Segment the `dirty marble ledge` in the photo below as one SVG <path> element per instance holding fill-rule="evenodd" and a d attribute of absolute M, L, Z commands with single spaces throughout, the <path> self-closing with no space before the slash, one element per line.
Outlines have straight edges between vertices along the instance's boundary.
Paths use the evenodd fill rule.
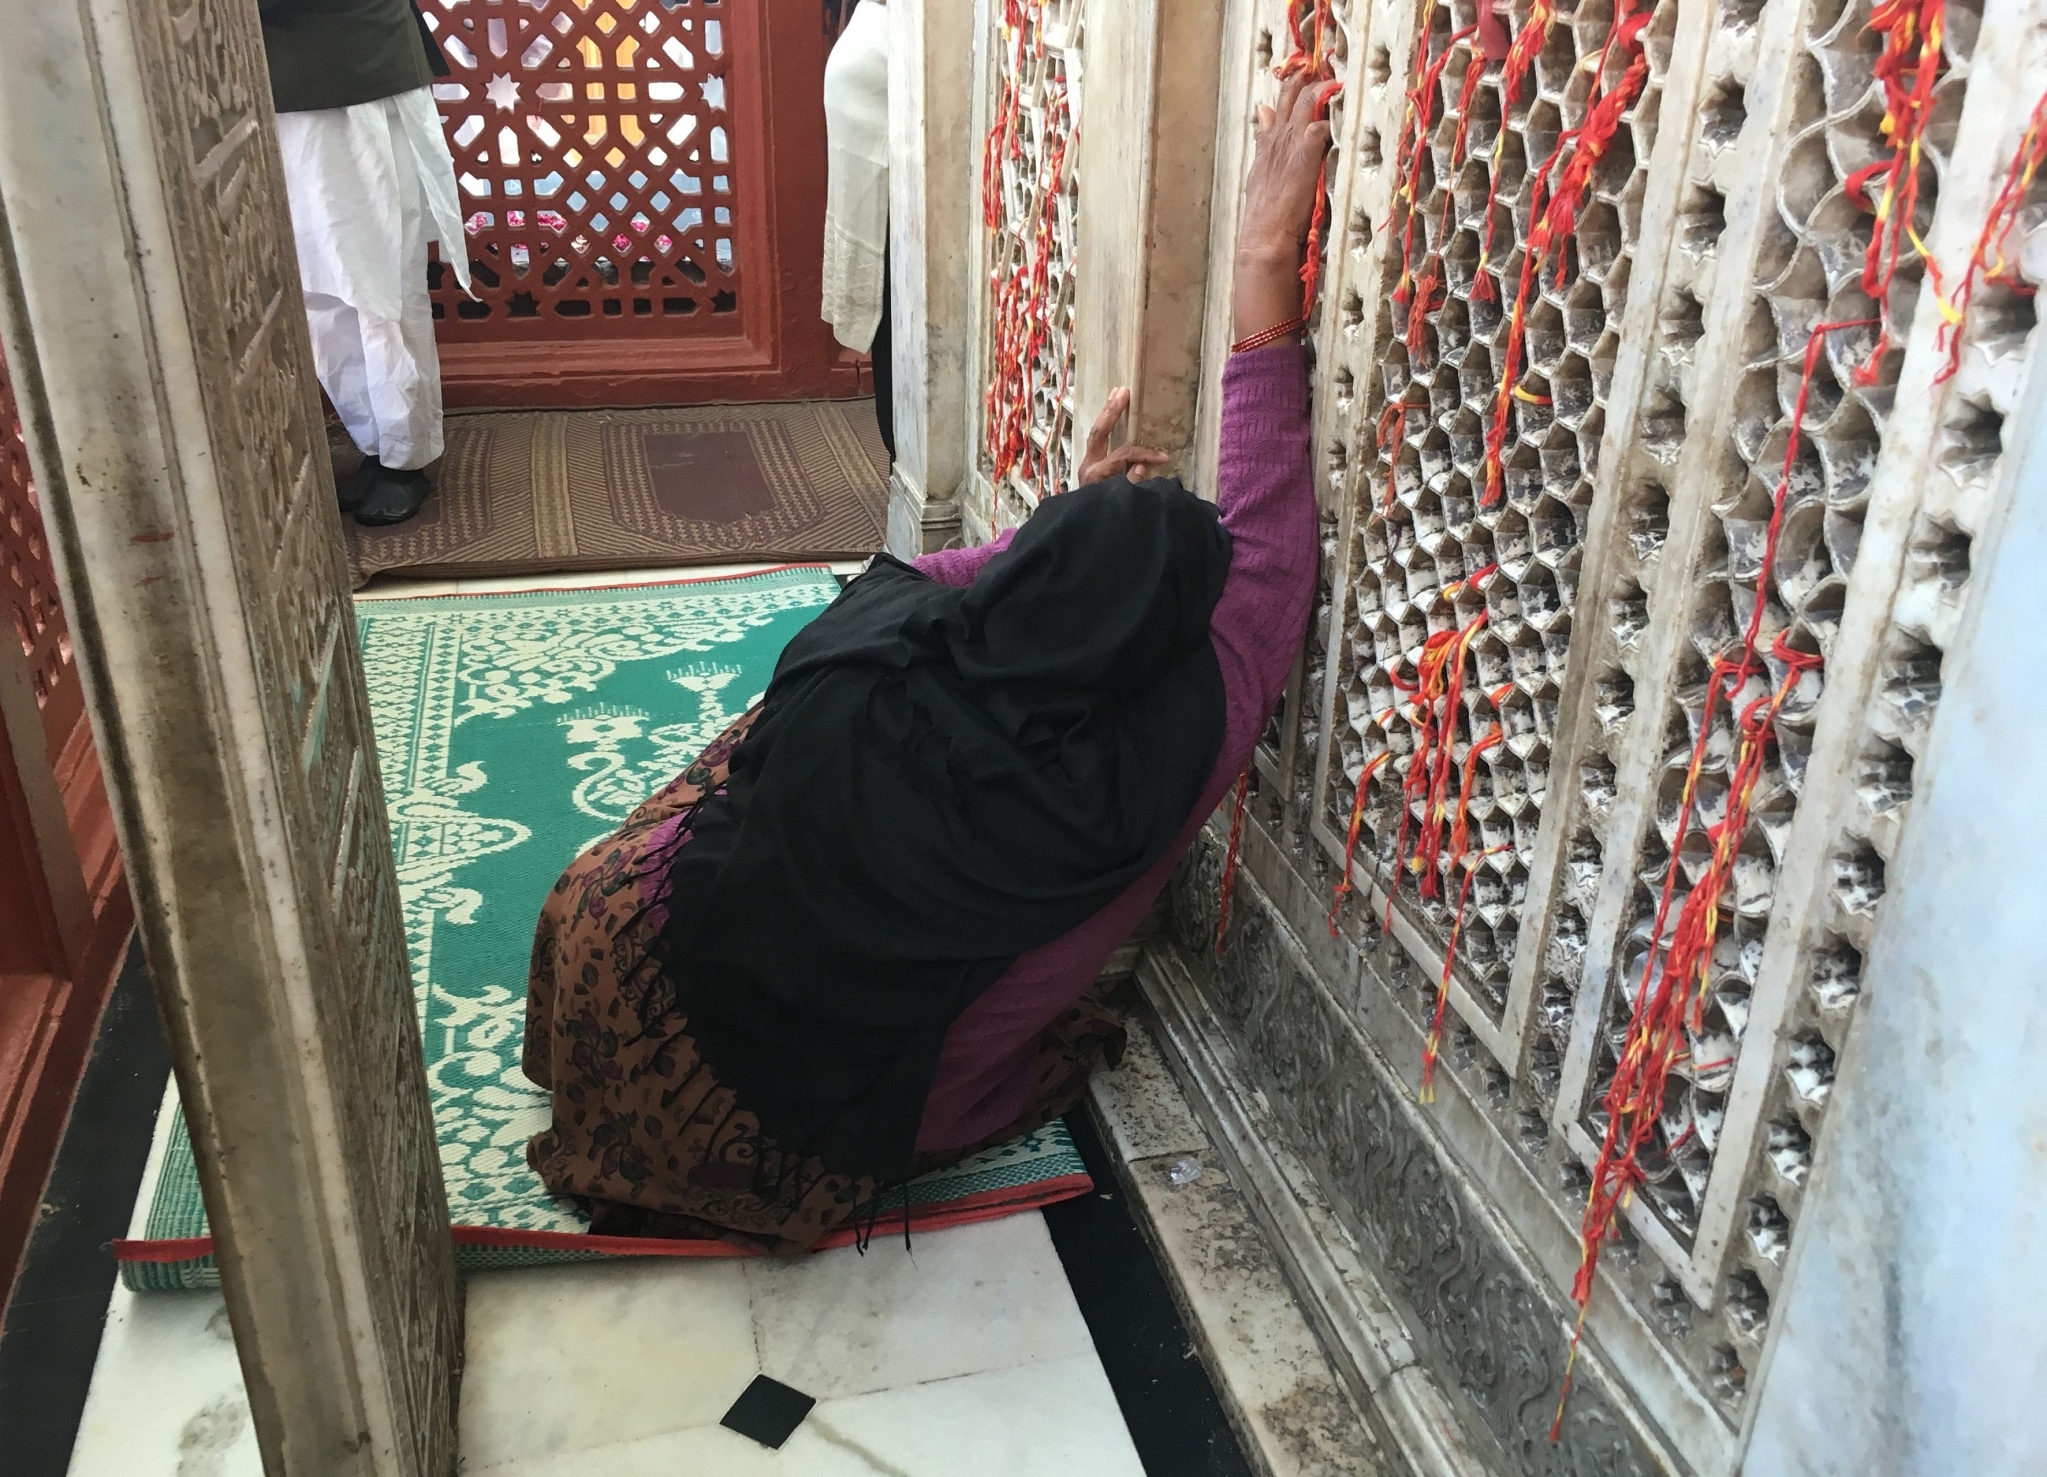
<path fill-rule="evenodd" d="M 1261 1477 L 1388 1477 L 1406 1470 L 1362 1418 L 1296 1302 L 1277 1258 L 1166 1063 L 1141 1010 L 1129 1016 L 1129 1049 L 1117 1069 L 1097 1072 L 1090 1089 L 1090 1108 L 1110 1149 L 1139 1225 L 1157 1255 L 1192 1337 L 1248 1459 Z"/>

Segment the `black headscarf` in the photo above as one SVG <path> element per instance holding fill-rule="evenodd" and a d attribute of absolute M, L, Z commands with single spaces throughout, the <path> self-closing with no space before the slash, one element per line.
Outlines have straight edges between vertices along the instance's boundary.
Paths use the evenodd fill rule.
<path fill-rule="evenodd" d="M 1228 570 L 1231 542 L 1214 509 L 1173 482 L 1116 480 L 1050 499 L 966 589 L 948 587 L 885 555 L 788 645 L 751 731 L 732 757 L 728 787 L 700 804 L 672 865 L 661 962 L 703 1058 L 784 1150 L 820 1156 L 829 1171 L 888 1182 L 906 1175 L 944 1035 L 959 1013 L 1018 957 L 1088 919 L 1163 856 L 1190 817 L 1221 748 L 1225 695 L 1208 625 Z"/>

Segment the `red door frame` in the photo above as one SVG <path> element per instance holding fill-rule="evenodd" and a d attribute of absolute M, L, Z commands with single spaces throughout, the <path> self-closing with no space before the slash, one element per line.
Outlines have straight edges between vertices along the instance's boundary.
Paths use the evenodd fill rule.
<path fill-rule="evenodd" d="M 0 1308 L 4 1308 L 41 1205 L 45 1185 L 103 1009 L 126 951 L 134 919 L 109 806 L 43 536 L 7 369 L 0 361 L 0 565 L 11 576 L 0 590 L 0 642 L 18 642 L 22 655 L 0 647 Z"/>
<path fill-rule="evenodd" d="M 725 0 L 719 8 L 730 40 L 729 107 L 735 179 L 751 183 L 734 206 L 741 239 L 766 243 L 766 261 L 741 261 L 748 287 L 741 295 L 738 335 L 664 340 L 585 338 L 537 345 L 514 342 L 445 342 L 439 347 L 446 404 L 460 408 L 634 406 L 851 397 L 866 392 L 860 358 L 841 349 L 820 317 L 826 174 L 823 73 L 829 46 L 815 6 L 788 0 Z"/>
<path fill-rule="evenodd" d="M 27 789 L 34 779 L 0 724 L 0 1290 L 2 1312 L 40 1208 L 46 1183 L 99 1022 L 125 953 L 134 918 L 88 725 L 82 721 L 56 772 L 46 771 L 42 781 L 63 780 L 67 760 L 72 787 L 64 802 L 73 835 L 98 846 L 99 856 L 85 865 L 90 918 L 77 937 L 65 938 L 53 905 L 52 862 L 38 846 Z M 39 752 L 27 763 L 48 765 Z"/>

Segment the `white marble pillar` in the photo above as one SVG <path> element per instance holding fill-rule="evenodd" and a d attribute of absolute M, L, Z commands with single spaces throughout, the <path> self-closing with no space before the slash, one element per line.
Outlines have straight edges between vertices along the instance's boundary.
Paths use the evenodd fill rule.
<path fill-rule="evenodd" d="M 960 527 L 958 493 L 970 466 L 967 401 L 974 377 L 969 350 L 969 296 L 979 276 L 972 268 L 972 215 L 978 196 L 977 153 L 971 125 L 975 6 L 967 0 L 889 0 L 890 172 L 892 337 L 897 452 L 890 488 L 886 543 L 890 552 L 905 558 L 956 542 Z"/>
<path fill-rule="evenodd" d="M 265 1469 L 272 1474 L 443 1477 L 454 1469 L 460 1303 L 369 714 L 277 152 L 255 5 L 242 0 L 82 0 L 10 7 L 0 54 L 0 319 L 82 677 L 188 1121 Z"/>
<path fill-rule="evenodd" d="M 1084 435 L 1112 388 L 1129 387 L 1133 403 L 1118 438 L 1155 446 L 1175 456 L 1167 471 L 1191 480 L 1201 370 L 1204 304 L 1210 266 L 1210 203 L 1214 174 L 1223 0 L 1124 0 L 1088 8 L 1084 119 L 1078 142 L 1082 205 L 1079 215 L 1074 381 L 1077 435 Z"/>

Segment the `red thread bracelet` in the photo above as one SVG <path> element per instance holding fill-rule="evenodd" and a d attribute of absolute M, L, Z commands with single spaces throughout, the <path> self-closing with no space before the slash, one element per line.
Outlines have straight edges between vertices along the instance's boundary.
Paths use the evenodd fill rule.
<path fill-rule="evenodd" d="M 1232 344 L 1230 351 L 1232 355 L 1260 348 L 1278 341 L 1304 329 L 1308 323 L 1304 315 L 1272 326 Z"/>

